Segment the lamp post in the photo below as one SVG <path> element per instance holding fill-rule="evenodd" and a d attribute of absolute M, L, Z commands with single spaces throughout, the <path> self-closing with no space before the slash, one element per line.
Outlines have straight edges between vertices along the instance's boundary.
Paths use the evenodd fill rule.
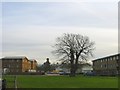
<path fill-rule="evenodd" d="M 17 90 L 17 76 L 15 74 L 14 79 L 14 84 L 15 90 Z"/>

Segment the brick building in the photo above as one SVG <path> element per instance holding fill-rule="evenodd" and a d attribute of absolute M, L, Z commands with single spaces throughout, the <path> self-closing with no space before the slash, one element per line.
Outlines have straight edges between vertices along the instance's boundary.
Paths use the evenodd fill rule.
<path fill-rule="evenodd" d="M 37 68 L 37 61 L 33 59 L 30 59 L 31 65 L 31 70 L 36 70 Z"/>
<path fill-rule="evenodd" d="M 28 57 L 22 56 L 24 57 L 21 56 L 19 57 L 5 57 L 1 59 L 2 61 L 2 68 L 3 72 L 16 73 L 28 72 L 30 70 L 34 70 L 32 69 L 36 70 L 37 69 L 32 67 L 37 67 L 37 61 L 36 60 L 32 61 L 27 58 Z M 34 62 L 36 63 L 33 63 Z"/>
<path fill-rule="evenodd" d="M 101 58 L 94 60 L 93 61 L 93 70 L 96 75 L 116 75 L 120 73 L 120 69 L 119 66 L 120 68 L 120 63 L 119 56 L 120 54 L 114 54 L 116 55 L 112 55 Z"/>

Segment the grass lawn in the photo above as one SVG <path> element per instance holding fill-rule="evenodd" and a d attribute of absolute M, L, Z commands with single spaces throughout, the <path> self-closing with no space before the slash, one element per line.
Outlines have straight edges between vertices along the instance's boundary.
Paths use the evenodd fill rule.
<path fill-rule="evenodd" d="M 118 78 L 116 77 L 110 77 L 94 76 L 78 76 L 74 77 L 64 76 L 47 76 L 31 75 L 19 75 L 21 76 L 17 76 L 17 82 L 18 88 L 118 88 Z M 5 76 L 7 77 L 3 77 L 7 79 L 7 86 L 10 88 L 14 88 L 14 82 L 13 84 L 14 78 L 13 76 Z"/>

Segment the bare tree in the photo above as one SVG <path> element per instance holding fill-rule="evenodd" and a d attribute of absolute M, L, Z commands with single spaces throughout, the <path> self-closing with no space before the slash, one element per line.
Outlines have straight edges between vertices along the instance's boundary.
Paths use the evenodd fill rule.
<path fill-rule="evenodd" d="M 81 34 L 63 34 L 63 36 L 57 38 L 57 39 L 56 43 L 54 47 L 55 47 L 55 50 L 52 52 L 56 55 L 59 56 L 60 59 L 64 62 L 70 62 L 70 67 L 71 65 L 70 72 L 70 76 L 75 76 L 75 73 L 78 67 L 78 64 L 79 60 L 88 60 L 86 59 L 90 56 L 94 56 L 92 55 L 92 51 L 94 50 L 94 42 L 90 41 L 89 38 L 90 37 L 79 35 Z"/>

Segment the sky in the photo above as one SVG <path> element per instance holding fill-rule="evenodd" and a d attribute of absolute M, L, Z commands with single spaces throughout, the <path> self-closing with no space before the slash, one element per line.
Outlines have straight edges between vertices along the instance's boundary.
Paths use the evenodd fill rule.
<path fill-rule="evenodd" d="M 100 57 L 104 57 L 105 56 L 114 54 L 118 52 L 118 3 L 116 2 L 93 2 L 81 2 L 8 2 L 3 0 L 2 5 L 2 42 L 0 42 L 2 46 L 0 54 L 3 56 L 1 57 L 8 56 L 25 56 L 29 58 L 30 59 L 35 59 L 40 63 L 41 63 L 45 62 L 46 58 L 50 58 L 51 63 L 52 62 L 57 62 L 58 58 L 54 55 L 50 53 L 55 49 L 52 47 L 56 43 L 55 39 L 60 36 L 64 33 L 71 33 L 84 35 L 89 37 L 91 41 L 95 41 L 95 46 L 96 48 L 93 53 L 95 57 L 93 57 L 88 60 L 93 60 Z M 116 1 L 114 0 L 109 0 L 112 1 Z"/>

